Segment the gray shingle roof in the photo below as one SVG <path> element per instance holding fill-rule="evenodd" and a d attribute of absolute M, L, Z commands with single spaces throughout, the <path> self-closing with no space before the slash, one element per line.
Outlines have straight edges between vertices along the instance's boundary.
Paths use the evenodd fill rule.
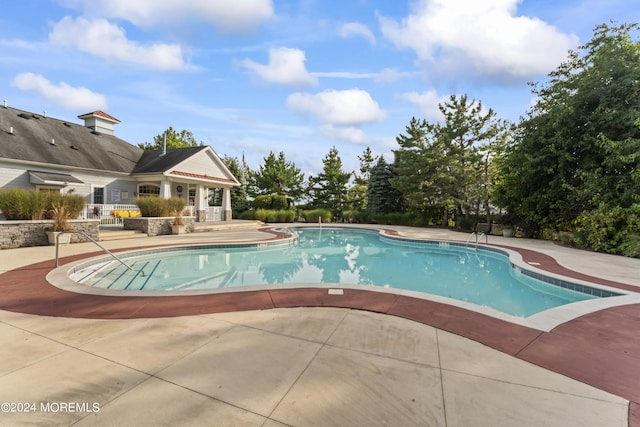
<path fill-rule="evenodd" d="M 142 155 L 136 167 L 134 168 L 133 173 L 158 173 L 163 172 L 173 167 L 192 156 L 198 152 L 207 148 L 206 146 L 199 146 L 195 147 L 192 147 L 176 149 L 168 149 L 164 155 L 162 155 L 162 150 L 157 150 L 145 151 Z"/>
<path fill-rule="evenodd" d="M 132 173 L 144 153 L 142 149 L 112 135 L 94 133 L 85 126 L 16 109 L 11 107 L 5 108 L 0 105 L 0 158 L 38 162 L 77 168 Z"/>

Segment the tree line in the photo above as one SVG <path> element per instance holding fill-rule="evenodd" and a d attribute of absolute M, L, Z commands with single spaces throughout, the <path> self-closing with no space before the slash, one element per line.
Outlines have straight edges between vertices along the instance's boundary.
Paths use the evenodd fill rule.
<path fill-rule="evenodd" d="M 283 195 L 291 207 L 326 208 L 337 219 L 357 217 L 366 220 L 382 215 L 392 222 L 410 218 L 410 224 L 470 227 L 477 221 L 497 221 L 513 225 L 529 236 L 560 239 L 577 246 L 640 257 L 640 43 L 634 38 L 639 28 L 637 24 L 603 25 L 596 27 L 592 40 L 568 54 L 567 60 L 551 73 L 544 84 L 530 83 L 536 102 L 515 124 L 502 119 L 480 101 L 454 95 L 439 105 L 444 120 L 434 122 L 414 117 L 397 137 L 392 159 L 374 155 L 368 146 L 359 157 L 360 167 L 358 171 L 345 171 L 337 147 L 332 147 L 322 161 L 323 169 L 318 175 L 306 177 L 282 152 L 269 154 L 255 171 L 226 155 L 223 160 L 235 176 L 242 179 L 242 186 L 233 189 L 232 202 L 236 211 L 250 209 L 252 200 L 261 195 Z M 188 144 L 196 145 L 192 137 Z"/>

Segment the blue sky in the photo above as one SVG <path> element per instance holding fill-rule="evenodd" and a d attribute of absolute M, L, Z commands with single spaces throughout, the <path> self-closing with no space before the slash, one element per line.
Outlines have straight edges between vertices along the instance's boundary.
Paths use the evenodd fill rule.
<path fill-rule="evenodd" d="M 594 26 L 612 21 L 619 23 L 640 22 L 640 4 L 626 0 L 233 0 L 31 0 L 5 2 L 0 20 L 0 95 L 13 107 L 81 123 L 75 116 L 99 109 L 121 120 L 115 135 L 134 144 L 149 141 L 170 126 L 191 131 L 197 140 L 213 147 L 219 155 L 244 156 L 249 167 L 257 169 L 269 152 L 281 152 L 307 175 L 321 172 L 322 160 L 332 146 L 337 147 L 346 171 L 358 169 L 358 157 L 367 146 L 391 160 L 391 151 L 397 147 L 395 139 L 414 116 L 436 122 L 439 118 L 437 105 L 452 94 L 465 95 L 496 111 L 499 117 L 517 122 L 533 101 L 528 82 L 540 82 L 566 58 L 568 51 L 592 39 Z"/>

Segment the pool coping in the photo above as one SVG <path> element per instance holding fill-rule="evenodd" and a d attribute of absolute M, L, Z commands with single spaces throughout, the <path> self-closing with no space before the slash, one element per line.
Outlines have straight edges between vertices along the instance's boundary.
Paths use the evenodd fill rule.
<path fill-rule="evenodd" d="M 56 288 L 47 282 L 46 276 L 53 263 L 51 259 L 22 267 L 0 274 L 0 309 L 10 311 L 46 316 L 108 319 L 123 319 L 184 316 L 210 313 L 293 307 L 338 307 L 376 312 L 405 318 L 438 328 L 473 340 L 513 356 L 625 398 L 629 401 L 629 425 L 640 426 L 640 390 L 637 386 L 637 380 L 640 376 L 640 343 L 637 332 L 640 328 L 640 304 L 635 303 L 603 308 L 577 317 L 560 324 L 549 331 L 543 331 L 440 302 L 389 293 L 355 289 L 344 289 L 341 296 L 331 293 L 325 288 L 277 289 L 242 292 L 243 298 L 237 298 L 238 292 L 205 295 L 165 297 L 120 297 L 79 294 Z M 503 245 L 494 245 L 519 252 L 525 262 L 542 260 L 537 267 L 545 271 L 560 272 L 569 277 L 573 274 L 580 279 L 591 277 L 560 266 L 552 257 L 535 251 Z M 61 261 L 67 263 L 99 254 L 94 252 L 90 254 L 66 256 Z M 597 280 L 607 285 L 624 289 L 635 288 L 631 285 L 605 280 Z M 166 245 L 147 245 L 124 250 L 139 249 Z"/>

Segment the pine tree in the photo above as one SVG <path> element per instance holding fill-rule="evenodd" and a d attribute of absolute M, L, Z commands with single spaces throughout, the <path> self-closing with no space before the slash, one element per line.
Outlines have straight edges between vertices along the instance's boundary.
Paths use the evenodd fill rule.
<path fill-rule="evenodd" d="M 270 152 L 268 156 L 264 158 L 264 164 L 260 166 L 259 170 L 254 172 L 250 172 L 250 184 L 252 196 L 261 195 L 277 195 L 286 196 L 288 200 L 295 203 L 302 197 L 304 181 L 304 174 L 297 168 L 293 162 L 287 161 L 283 152 L 276 157 L 274 153 Z"/>
<path fill-rule="evenodd" d="M 352 174 L 342 170 L 342 161 L 335 146 L 333 146 L 323 160 L 323 172 L 316 177 L 309 178 L 310 186 L 309 190 L 313 206 L 325 208 L 330 210 L 334 219 L 342 218 L 342 213 L 346 206 L 347 185 Z"/>
<path fill-rule="evenodd" d="M 401 212 L 403 207 L 402 194 L 393 187 L 390 182 L 394 175 L 389 165 L 385 160 L 383 156 L 380 156 L 375 166 L 371 168 L 369 183 L 367 190 L 367 213 L 372 214 Z"/>

